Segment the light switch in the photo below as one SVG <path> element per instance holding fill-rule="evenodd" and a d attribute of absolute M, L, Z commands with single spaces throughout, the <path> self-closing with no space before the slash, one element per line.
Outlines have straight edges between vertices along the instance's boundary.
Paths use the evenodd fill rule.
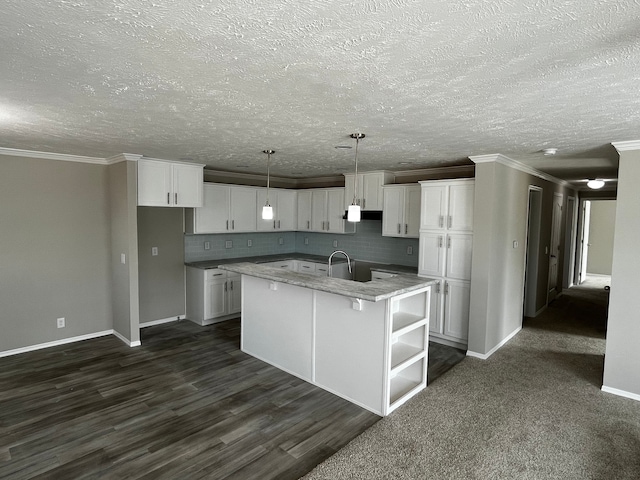
<path fill-rule="evenodd" d="M 413 251 L 413 250 L 412 246 L 407 246 L 407 253 L 408 255 L 412 255 Z"/>
<path fill-rule="evenodd" d="M 158 247 L 152 247 L 152 256 L 157 256 L 158 254 Z"/>
<path fill-rule="evenodd" d="M 121 263 L 122 264 L 126 264 L 126 257 L 125 253 L 121 253 L 120 259 Z"/>
<path fill-rule="evenodd" d="M 333 242 L 333 247 L 336 248 L 338 247 L 338 242 L 339 241 L 335 240 Z"/>
<path fill-rule="evenodd" d="M 227 240 L 226 242 L 225 240 L 225 248 L 227 248 L 228 249 L 233 247 L 233 244 L 231 240 Z"/>
<path fill-rule="evenodd" d="M 247 240 L 247 245 L 248 247 L 252 247 L 252 240 L 250 239 Z"/>
<path fill-rule="evenodd" d="M 514 240 L 513 243 L 513 248 L 516 249 L 518 248 L 519 244 L 520 243 L 516 240 Z"/>
<path fill-rule="evenodd" d="M 209 250 L 211 247 L 210 241 L 205 241 L 204 244 L 204 248 L 205 250 Z"/>

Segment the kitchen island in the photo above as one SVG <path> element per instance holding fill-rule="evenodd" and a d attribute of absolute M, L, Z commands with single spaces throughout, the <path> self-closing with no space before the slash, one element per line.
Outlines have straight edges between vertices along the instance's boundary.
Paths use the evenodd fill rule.
<path fill-rule="evenodd" d="M 220 265 L 220 269 L 242 275 L 242 292 L 241 349 L 251 355 L 380 415 L 387 415 L 425 387 L 428 355 L 428 335 L 431 287 L 433 280 L 415 275 L 398 274 L 392 277 L 362 283 L 338 278 L 312 276 L 301 272 L 285 271 L 276 267 L 246 262 Z"/>

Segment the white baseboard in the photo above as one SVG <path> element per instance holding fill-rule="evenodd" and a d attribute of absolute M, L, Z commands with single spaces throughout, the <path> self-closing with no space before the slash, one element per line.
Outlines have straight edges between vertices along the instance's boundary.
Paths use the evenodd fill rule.
<path fill-rule="evenodd" d="M 10 356 L 28 352 L 42 349 L 76 342 L 100 337 L 116 333 L 112 330 L 103 331 L 64 339 L 19 348 L 0 352 L 0 357 Z"/>
<path fill-rule="evenodd" d="M 638 401 L 640 401 L 640 395 L 614 388 L 605 386 L 603 385 L 601 389 L 604 392 L 627 398 Z"/>
<path fill-rule="evenodd" d="M 169 317 L 167 318 L 150 321 L 138 324 L 140 328 L 144 328 L 156 325 L 182 320 L 186 318 L 186 315 L 182 315 Z"/>
<path fill-rule="evenodd" d="M 517 328 L 497 345 L 485 354 L 475 352 L 468 350 L 467 352 L 467 356 L 478 358 L 485 360 L 487 359 L 500 348 L 504 345 L 519 332 L 523 328 L 520 326 Z"/>
<path fill-rule="evenodd" d="M 136 347 L 141 345 L 141 341 L 135 341 L 133 342 L 129 340 L 117 331 L 113 330 L 113 335 L 115 336 L 119 339 L 124 343 L 130 347 Z"/>

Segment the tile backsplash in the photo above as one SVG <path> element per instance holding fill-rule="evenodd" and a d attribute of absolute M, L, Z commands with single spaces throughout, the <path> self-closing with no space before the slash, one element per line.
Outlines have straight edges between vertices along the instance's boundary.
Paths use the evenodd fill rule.
<path fill-rule="evenodd" d="M 344 250 L 354 259 L 418 267 L 418 250 L 419 240 L 415 238 L 382 237 L 382 220 L 364 220 L 356 225 L 356 234 L 334 234 L 310 232 L 279 232 L 232 234 L 185 235 L 185 261 L 189 262 L 297 252 L 327 256 L 336 249 Z M 232 248 L 227 248 L 227 241 L 231 241 Z M 209 242 L 209 250 L 205 249 L 205 242 Z M 408 247 L 411 247 L 412 253 L 408 254 Z M 336 241 L 338 247 L 333 247 Z"/>

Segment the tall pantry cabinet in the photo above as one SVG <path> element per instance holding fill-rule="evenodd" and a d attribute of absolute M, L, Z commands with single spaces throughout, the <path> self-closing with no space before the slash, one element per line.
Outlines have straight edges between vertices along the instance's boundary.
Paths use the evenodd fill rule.
<path fill-rule="evenodd" d="M 473 227 L 474 179 L 446 180 L 421 181 L 421 212 L 419 250 L 419 275 L 435 278 L 439 282 L 432 292 L 430 334 L 430 338 L 434 341 L 466 349 L 468 338 L 468 333 Z"/>

